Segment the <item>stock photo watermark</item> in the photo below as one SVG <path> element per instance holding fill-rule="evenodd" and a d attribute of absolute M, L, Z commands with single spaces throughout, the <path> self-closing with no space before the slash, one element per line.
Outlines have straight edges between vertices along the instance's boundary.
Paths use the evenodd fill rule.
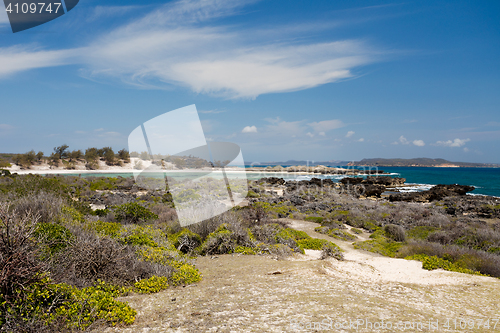
<path fill-rule="evenodd" d="M 409 320 L 375 320 L 360 318 L 337 321 L 329 318 L 326 318 L 320 321 L 291 320 L 289 325 L 290 331 L 311 331 L 349 330 L 373 330 L 404 331 L 408 330 L 427 331 L 458 330 L 464 330 L 479 329 L 491 331 L 500 330 L 499 318 L 474 319 L 454 318 L 447 318 L 443 320 L 433 319 L 429 319 L 425 321 Z"/>

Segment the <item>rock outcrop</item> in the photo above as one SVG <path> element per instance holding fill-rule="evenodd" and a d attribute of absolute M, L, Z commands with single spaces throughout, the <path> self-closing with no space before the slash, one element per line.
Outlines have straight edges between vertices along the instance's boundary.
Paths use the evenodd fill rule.
<path fill-rule="evenodd" d="M 471 186 L 461 185 L 455 185 L 457 184 L 449 185 L 439 184 L 426 191 L 421 192 L 405 193 L 394 194 L 389 196 L 389 201 L 423 202 L 428 202 L 441 200 L 447 197 L 465 196 L 467 192 L 472 192 L 475 188 Z"/>

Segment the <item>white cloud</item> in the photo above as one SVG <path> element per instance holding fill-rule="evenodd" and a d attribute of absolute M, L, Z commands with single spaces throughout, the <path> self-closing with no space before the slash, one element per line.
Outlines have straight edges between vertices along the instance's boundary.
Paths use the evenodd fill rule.
<path fill-rule="evenodd" d="M 307 133 L 306 134 L 306 135 L 312 138 L 313 136 L 314 138 L 314 134 L 313 134 L 309 132 Z"/>
<path fill-rule="evenodd" d="M 308 123 L 309 126 L 313 128 L 315 132 L 326 132 L 330 130 L 337 129 L 345 126 L 343 122 L 341 120 L 335 119 L 333 120 L 326 120 L 318 122 Z"/>
<path fill-rule="evenodd" d="M 257 129 L 256 126 L 247 126 L 243 128 L 242 133 L 257 133 Z"/>
<path fill-rule="evenodd" d="M 465 147 L 464 146 L 463 151 L 467 153 L 468 152 L 470 151 L 469 148 Z"/>
<path fill-rule="evenodd" d="M 403 135 L 401 137 L 400 135 L 399 141 L 400 143 L 405 145 L 410 143 L 409 142 Z"/>
<path fill-rule="evenodd" d="M 360 142 L 364 142 L 366 140 L 363 138 L 361 138 L 356 141 Z"/>
<path fill-rule="evenodd" d="M 363 40 L 344 40 L 320 42 L 297 42 L 296 30 L 279 29 L 275 26 L 268 28 L 269 37 L 262 31 L 257 38 L 250 32 L 234 26 L 214 25 L 213 19 L 234 14 L 251 1 L 206 0 L 202 1 L 185 0 L 166 4 L 143 17 L 98 37 L 91 43 L 75 49 L 59 50 L 40 50 L 21 47 L 0 49 L 0 77 L 27 69 L 73 64 L 83 65 L 82 75 L 94 78 L 113 78 L 138 87 L 155 88 L 176 85 L 187 87 L 195 92 L 232 99 L 239 98 L 254 98 L 262 94 L 296 91 L 353 77 L 353 69 L 379 60 L 383 52 L 373 49 Z M 294 40 L 290 43 L 284 42 L 276 43 L 277 37 L 281 40 Z M 276 36 L 276 31 L 282 31 L 280 36 Z"/>
<path fill-rule="evenodd" d="M 324 132 L 319 132 L 318 135 L 322 136 L 326 136 L 326 133 Z"/>
<path fill-rule="evenodd" d="M 355 134 L 355 132 L 353 131 L 348 131 L 345 137 L 348 138 Z"/>
<path fill-rule="evenodd" d="M 414 140 L 412 143 L 416 146 L 422 147 L 425 146 L 425 142 L 422 140 Z"/>
<path fill-rule="evenodd" d="M 69 64 L 75 61 L 74 57 L 78 52 L 78 50 L 44 51 L 32 46 L 13 46 L 15 47 L 0 48 L 0 78 L 15 74 L 15 73 L 37 68 L 51 67 L 65 65 Z"/>
<path fill-rule="evenodd" d="M 461 139 L 457 138 L 452 141 L 453 140 L 443 141 L 437 141 L 434 145 L 438 146 L 451 147 L 461 147 L 465 145 L 466 143 L 470 141 L 470 139 Z"/>

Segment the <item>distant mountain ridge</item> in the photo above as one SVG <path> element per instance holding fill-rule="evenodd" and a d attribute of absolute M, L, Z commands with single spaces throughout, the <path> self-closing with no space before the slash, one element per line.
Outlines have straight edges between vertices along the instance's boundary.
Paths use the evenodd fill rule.
<path fill-rule="evenodd" d="M 378 158 L 373 158 L 369 159 L 364 159 L 360 161 L 347 163 L 351 166 L 389 166 L 387 167 L 396 166 L 419 167 L 483 167 L 496 168 L 500 167 L 500 164 L 484 163 L 456 162 L 452 162 L 444 159 L 419 158 L 407 159 L 396 158 L 392 159 Z"/>
<path fill-rule="evenodd" d="M 411 167 L 462 167 L 495 168 L 499 168 L 500 164 L 486 163 L 454 162 L 439 158 L 435 159 L 427 158 L 417 158 L 409 159 L 395 158 L 391 159 L 385 158 L 371 158 L 367 159 L 363 159 L 360 161 L 348 161 L 336 160 L 322 161 L 300 160 L 277 161 L 259 162 L 246 162 L 245 164 L 254 166 L 265 165 L 297 166 L 304 165 L 315 166 L 319 165 L 340 166 L 362 166 Z"/>

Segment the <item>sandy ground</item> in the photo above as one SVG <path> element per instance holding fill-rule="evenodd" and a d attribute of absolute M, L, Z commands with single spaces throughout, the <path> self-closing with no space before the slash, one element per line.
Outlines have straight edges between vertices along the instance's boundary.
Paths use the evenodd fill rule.
<path fill-rule="evenodd" d="M 490 278 L 438 270 L 428 271 L 422 270 L 419 262 L 388 258 L 354 249 L 350 243 L 334 240 L 313 230 L 318 224 L 311 222 L 289 220 L 292 227 L 308 232 L 313 237 L 331 239 L 345 250 L 346 261 L 338 261 L 334 259 L 318 260 L 319 251 L 310 251 L 289 260 L 276 260 L 267 256 L 224 255 L 198 258 L 195 263 L 203 275 L 203 280 L 197 284 L 177 287 L 153 295 L 133 295 L 121 298 L 138 311 L 136 322 L 128 327 L 106 328 L 105 332 L 313 332 L 325 331 L 346 332 L 478 332 L 493 331 L 493 319 L 500 319 L 500 279 Z M 478 326 L 480 320 L 490 319 L 490 330 Z M 466 326 L 471 320 L 475 320 L 472 326 Z M 369 234 L 362 234 L 360 238 L 366 238 Z M 446 322 L 452 325 L 446 329 Z M 430 330 L 429 321 L 434 325 Z M 500 332 L 500 324 L 495 328 Z M 381 328 L 383 320 L 386 326 Z"/>

